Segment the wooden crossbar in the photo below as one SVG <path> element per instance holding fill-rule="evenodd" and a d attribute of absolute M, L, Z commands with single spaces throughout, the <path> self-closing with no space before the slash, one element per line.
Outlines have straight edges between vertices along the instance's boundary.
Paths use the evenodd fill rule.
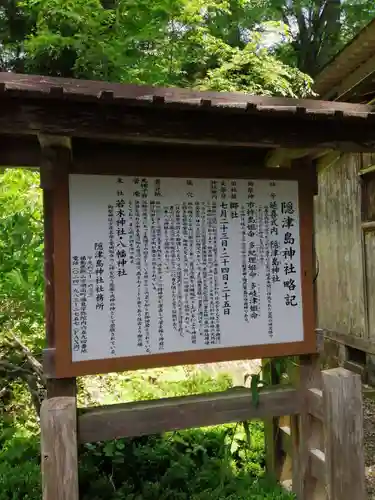
<path fill-rule="evenodd" d="M 78 418 L 79 439 L 80 443 L 108 440 L 116 438 L 154 434 L 181 429 L 214 425 L 278 416 L 286 414 L 291 415 L 296 414 L 300 411 L 301 399 L 296 389 L 282 387 L 262 390 L 258 406 L 253 405 L 251 389 L 237 387 L 226 391 L 200 395 L 169 398 L 131 403 L 111 405 L 86 409 L 80 412 Z"/>

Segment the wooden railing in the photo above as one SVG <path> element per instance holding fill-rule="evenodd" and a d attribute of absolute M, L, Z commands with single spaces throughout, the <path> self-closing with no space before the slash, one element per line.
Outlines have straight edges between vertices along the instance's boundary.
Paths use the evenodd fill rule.
<path fill-rule="evenodd" d="M 164 432 L 187 428 L 258 419 L 266 419 L 268 427 L 271 420 L 274 434 L 266 432 L 268 473 L 274 475 L 282 482 L 288 480 L 299 500 L 362 500 L 366 499 L 363 442 L 362 396 L 360 376 L 341 368 L 320 372 L 313 357 L 302 358 L 299 370 L 299 384 L 295 387 L 272 387 L 261 391 L 258 406 L 253 405 L 251 390 L 246 388 L 234 388 L 224 392 L 98 407 L 77 411 L 76 399 L 72 397 L 59 397 L 46 400 L 42 403 L 41 417 L 42 451 L 43 500 L 78 500 L 78 469 L 77 444 Z"/>

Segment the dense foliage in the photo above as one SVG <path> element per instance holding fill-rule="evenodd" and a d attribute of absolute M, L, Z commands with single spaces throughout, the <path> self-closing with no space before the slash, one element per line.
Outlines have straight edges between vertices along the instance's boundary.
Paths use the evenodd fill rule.
<path fill-rule="evenodd" d="M 244 89 L 253 76 L 267 89 L 276 93 L 285 93 L 285 79 L 293 92 L 295 79 L 299 90 L 305 77 L 297 71 L 289 71 L 290 65 L 313 77 L 323 65 L 375 15 L 374 0 L 101 0 L 4 0 L 0 5 L 0 67 L 45 74 L 169 85 L 191 86 L 203 81 L 210 87 L 210 74 L 214 70 L 213 85 L 218 87 L 216 69 L 230 77 L 231 72 L 245 76 L 239 87 Z M 270 60 L 276 63 L 269 80 L 263 70 Z M 251 91 L 263 91 L 259 85 L 250 86 Z M 235 78 L 230 84 L 234 88 L 239 79 Z M 277 86 L 272 86 L 275 78 L 279 80 Z"/>
<path fill-rule="evenodd" d="M 18 169 L 9 169 L 0 174 L 0 311 L 0 332 L 12 331 L 23 336 L 26 340 L 32 337 L 33 347 L 37 338 L 41 337 L 40 331 L 43 320 L 43 227 L 41 192 L 39 188 L 39 173 Z"/>
<path fill-rule="evenodd" d="M 255 30 L 256 20 L 255 14 L 261 9 L 263 0 L 154 0 L 120 0 L 110 8 L 104 8 L 99 0 L 25 0 L 21 2 L 6 1 L 0 21 L 3 33 L 2 62 L 3 67 L 41 74 L 171 86 L 245 90 L 250 92 L 286 95 L 307 95 L 311 81 L 306 75 L 284 63 L 263 46 L 260 30 Z"/>
<path fill-rule="evenodd" d="M 294 496 L 284 492 L 264 475 L 264 440 L 262 423 L 254 421 L 250 424 L 225 425 L 206 429 L 198 429 L 145 437 L 90 444 L 81 447 L 79 451 L 80 477 L 80 499 L 85 500 L 223 500 L 292 500 Z M 22 410 L 22 405 L 28 404 L 22 391 L 17 391 L 17 406 L 0 420 L 0 500 L 37 500 L 41 499 L 38 423 Z M 216 379 L 206 375 L 172 368 L 168 369 L 90 378 L 90 389 L 81 387 L 80 404 L 115 403 L 120 396 L 132 399 L 148 399 L 229 389 L 231 384 L 229 377 L 221 376 Z M 96 391 L 98 399 L 92 398 Z"/>

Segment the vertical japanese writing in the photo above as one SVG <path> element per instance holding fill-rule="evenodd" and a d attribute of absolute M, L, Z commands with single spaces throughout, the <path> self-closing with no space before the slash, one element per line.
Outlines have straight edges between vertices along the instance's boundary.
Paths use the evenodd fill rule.
<path fill-rule="evenodd" d="M 257 255 L 257 249 L 255 239 L 257 228 L 257 213 L 255 201 L 254 181 L 247 181 L 247 213 L 247 234 L 248 238 L 247 253 L 247 269 L 250 283 L 248 283 L 248 294 L 249 304 L 248 308 L 249 312 L 249 319 L 254 320 L 260 316 L 260 287 L 256 280 L 259 271 L 258 267 L 261 263 L 261 255 L 263 243 L 263 230 L 261 226 L 259 229 L 259 258 Z"/>
<path fill-rule="evenodd" d="M 216 319 L 216 308 L 215 285 L 215 271 L 216 263 L 214 259 L 215 257 L 215 251 L 214 247 L 215 241 L 215 234 L 217 230 L 217 203 L 213 201 L 208 204 L 207 213 L 207 223 L 208 239 L 207 260 L 208 282 L 209 316 L 210 344 L 217 344 Z"/>
<path fill-rule="evenodd" d="M 270 198 L 271 196 L 270 207 L 270 233 L 271 257 L 272 261 L 271 266 L 272 282 L 275 283 L 280 282 L 280 268 L 281 264 L 280 257 L 280 250 L 278 221 L 279 215 L 279 208 L 275 191 L 276 185 L 277 184 L 273 181 L 270 182 L 271 191 Z"/>
<path fill-rule="evenodd" d="M 220 313 L 220 296 L 219 273 L 219 263 L 218 240 L 218 204 L 214 198 L 213 203 L 213 209 L 212 232 L 213 256 L 214 287 L 214 296 L 213 296 L 215 312 L 215 329 L 216 343 L 221 345 L 221 336 Z"/>
<path fill-rule="evenodd" d="M 208 272 L 208 250 L 207 245 L 208 241 L 207 234 L 207 219 L 208 203 L 203 203 L 201 207 L 201 214 L 202 220 L 201 228 L 202 258 L 202 267 L 201 267 L 203 298 L 203 331 L 204 341 L 205 345 L 209 345 L 210 341 L 209 322 L 209 295 Z"/>
<path fill-rule="evenodd" d="M 91 299 L 92 298 L 94 297 L 95 289 L 95 279 L 93 278 L 95 269 L 94 264 L 93 258 L 90 254 L 90 256 L 87 256 L 86 271 L 87 269 L 87 297 Z"/>
<path fill-rule="evenodd" d="M 86 272 L 86 257 L 81 255 L 80 260 L 80 267 L 79 271 L 80 281 L 80 303 L 81 307 L 80 312 L 81 338 L 81 348 L 80 352 L 83 354 L 87 354 L 87 295 Z"/>
<path fill-rule="evenodd" d="M 128 235 L 129 257 L 129 261 L 131 265 L 134 265 L 134 218 L 133 209 L 134 211 L 133 201 L 130 200 L 128 203 Z"/>
<path fill-rule="evenodd" d="M 215 180 L 211 180 L 210 183 L 210 191 L 211 199 L 214 201 L 218 200 L 218 182 Z"/>
<path fill-rule="evenodd" d="M 156 219 L 160 216 L 157 213 L 157 202 L 151 200 L 150 205 L 151 233 L 151 262 L 152 282 L 152 286 L 153 290 L 159 298 L 159 272 L 158 260 L 159 256 L 158 247 L 158 238 L 160 237 L 158 224 Z M 159 314 L 159 299 L 158 300 L 158 316 Z"/>
<path fill-rule="evenodd" d="M 266 283 L 267 312 L 268 324 L 268 334 L 271 339 L 273 336 L 273 321 L 272 298 L 272 289 L 271 282 L 272 284 L 271 273 L 271 260 L 270 237 L 270 227 L 269 206 L 265 204 L 264 209 L 264 231 L 265 239 L 264 243 L 265 253 Z"/>
<path fill-rule="evenodd" d="M 127 275 L 126 267 L 128 262 L 127 249 L 125 242 L 126 230 L 126 221 L 125 208 L 126 204 L 124 198 L 124 192 L 121 186 L 124 182 L 122 178 L 118 178 L 117 181 L 118 186 L 117 193 L 117 197 L 115 207 L 116 230 L 117 242 L 117 247 L 116 256 L 117 260 L 116 264 L 117 272 L 118 277 L 125 276 Z"/>
<path fill-rule="evenodd" d="M 231 192 L 230 199 L 231 197 L 230 206 L 230 213 L 231 219 L 235 219 L 239 217 L 239 212 L 238 214 L 239 206 L 239 205 L 237 201 L 237 181 L 232 179 L 231 184 Z"/>
<path fill-rule="evenodd" d="M 177 296 L 177 319 L 178 331 L 181 336 L 182 334 L 182 279 L 181 256 L 181 208 L 179 204 L 176 204 L 175 211 L 176 216 L 175 221 L 175 236 L 176 258 L 176 274 Z"/>
<path fill-rule="evenodd" d="M 258 207 L 258 227 L 259 247 L 259 251 L 258 249 L 259 256 L 258 260 L 260 266 L 264 266 L 265 254 L 264 229 L 264 209 L 261 203 Z"/>
<path fill-rule="evenodd" d="M 196 279 L 197 301 L 197 320 L 199 332 L 200 335 L 203 335 L 203 292 L 202 273 L 203 265 L 202 242 L 202 203 L 197 201 L 195 204 L 195 241 L 196 263 L 197 261 L 196 270 Z"/>
<path fill-rule="evenodd" d="M 220 214 L 220 251 L 221 249 L 220 258 L 221 269 L 222 289 L 222 297 L 223 303 L 222 307 L 224 315 L 230 315 L 231 310 L 230 297 L 229 277 L 230 271 L 229 241 L 228 234 L 228 213 L 227 190 L 226 181 L 221 181 L 221 201 L 222 199 Z"/>
<path fill-rule="evenodd" d="M 88 178 L 78 179 L 75 193 L 70 195 L 71 219 L 71 339 L 73 361 L 151 354 L 181 352 L 188 350 L 279 343 L 303 340 L 303 326 L 301 288 L 301 268 L 299 242 L 298 182 L 289 180 L 209 179 L 182 178 L 175 176 L 165 177 L 103 176 L 90 178 L 95 188 L 91 203 L 85 206 L 87 196 L 81 196 Z"/>
<path fill-rule="evenodd" d="M 248 181 L 248 189 L 247 216 L 247 234 L 249 239 L 248 254 L 248 269 L 249 275 L 253 280 L 257 275 L 257 258 L 254 238 L 256 234 L 257 225 L 256 224 L 256 208 L 254 200 L 254 181 Z M 262 232 L 259 235 L 260 242 L 262 238 Z"/>
<path fill-rule="evenodd" d="M 112 356 L 116 355 L 116 309 L 115 286 L 115 274 L 116 270 L 115 259 L 115 248 L 114 217 L 114 209 L 113 205 L 108 205 L 108 247 L 109 269 L 109 309 L 110 315 L 109 326 L 110 352 Z"/>
<path fill-rule="evenodd" d="M 143 314 L 144 336 L 144 345 L 147 353 L 151 353 L 150 346 L 150 301 L 149 278 L 148 264 L 149 256 L 149 247 L 148 224 L 148 200 L 142 199 L 141 206 L 142 234 L 142 242 L 141 246 L 143 254 L 143 264 L 142 268 L 143 274 L 142 278 L 143 292 Z M 141 186 L 143 199 L 147 195 L 146 188 L 147 190 L 147 184 L 142 179 Z"/>
<path fill-rule="evenodd" d="M 95 269 L 96 279 L 96 309 L 102 311 L 104 310 L 104 276 L 103 278 L 104 270 L 104 259 L 103 242 L 98 242 L 94 244 Z"/>
<path fill-rule="evenodd" d="M 162 197 L 161 186 L 161 180 L 159 179 L 155 179 L 154 190 L 154 196 L 157 197 Z"/>
<path fill-rule="evenodd" d="M 73 344 L 73 351 L 80 351 L 81 340 L 80 335 L 81 335 L 80 318 L 80 291 L 79 287 L 80 283 L 79 274 L 79 260 L 78 256 L 73 256 L 72 261 L 71 269 L 72 277 L 72 320 L 73 338 L 72 336 Z"/>
<path fill-rule="evenodd" d="M 242 284 L 243 300 L 244 320 L 249 323 L 249 307 L 248 284 L 247 259 L 246 228 L 245 209 L 245 205 L 243 204 L 240 210 L 240 216 L 241 238 L 241 245 L 240 249 L 241 255 L 241 268 Z"/>
<path fill-rule="evenodd" d="M 196 301 L 195 278 L 195 266 L 194 243 L 194 232 L 193 228 L 194 212 L 194 206 L 193 202 L 188 202 L 188 244 L 189 266 L 189 291 L 190 313 L 190 330 L 191 340 L 192 344 L 196 344 L 197 340 L 197 320 Z"/>
<path fill-rule="evenodd" d="M 136 303 L 137 309 L 137 347 L 143 347 L 142 316 L 142 289 L 141 285 L 142 279 L 142 272 L 141 249 L 141 226 L 140 222 L 141 218 L 141 205 L 138 199 L 135 202 L 135 207 L 134 211 L 135 219 L 135 235 L 134 239 L 135 249 L 135 256 L 136 278 L 136 293 L 137 299 Z"/>
<path fill-rule="evenodd" d="M 163 217 L 163 234 L 165 235 L 163 243 L 163 247 L 164 263 L 166 270 L 170 270 L 171 258 L 171 253 L 172 247 L 171 249 L 172 226 L 171 211 L 173 207 L 167 205 L 162 209 L 164 210 Z"/>
<path fill-rule="evenodd" d="M 177 303 L 177 276 L 176 267 L 177 263 L 176 240 L 176 220 L 175 207 L 171 205 L 171 212 L 170 210 L 171 217 L 170 236 L 171 258 L 171 283 L 172 305 L 172 328 L 176 331 L 178 331 L 178 326 Z"/>
<path fill-rule="evenodd" d="M 284 278 L 283 285 L 286 292 L 284 298 L 286 306 L 296 307 L 298 303 L 295 291 L 296 287 L 296 276 L 297 272 L 295 258 L 296 251 L 294 247 L 295 239 L 291 231 L 295 226 L 296 222 L 295 217 L 295 208 L 292 201 L 281 202 L 282 225 L 284 240 L 283 256 L 284 262 Z"/>
<path fill-rule="evenodd" d="M 162 210 L 159 200 L 156 202 L 157 228 L 156 226 L 157 235 L 157 271 L 158 279 L 157 292 L 158 302 L 157 300 L 158 308 L 158 333 L 159 349 L 160 351 L 164 350 L 164 304 L 163 300 L 164 292 L 163 271 L 162 266 L 162 237 L 161 230 L 162 226 L 160 218 Z"/>
<path fill-rule="evenodd" d="M 182 233 L 183 255 L 183 299 L 183 330 L 182 335 L 184 335 L 186 327 L 188 326 L 189 318 L 189 267 L 188 244 L 188 224 L 187 203 L 183 201 L 182 206 Z"/>

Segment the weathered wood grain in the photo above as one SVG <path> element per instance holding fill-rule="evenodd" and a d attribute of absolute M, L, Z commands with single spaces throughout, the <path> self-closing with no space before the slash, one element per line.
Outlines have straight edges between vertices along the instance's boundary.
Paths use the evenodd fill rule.
<path fill-rule="evenodd" d="M 322 372 L 325 426 L 325 450 L 328 496 L 328 500 L 365 500 L 366 496 L 365 481 L 365 470 L 363 440 L 363 415 L 361 381 L 360 376 L 342 368 L 338 368 Z"/>
<path fill-rule="evenodd" d="M 373 118 L 349 117 L 344 120 L 335 113 L 303 114 L 284 108 L 260 109 L 256 112 L 248 112 L 234 108 L 217 108 L 213 111 L 205 107 L 179 107 L 135 106 L 125 105 L 115 106 L 107 103 L 19 98 L 2 101 L 0 120 L 0 133 L 13 134 L 57 134 L 65 136 L 93 138 L 100 140 L 129 141 L 161 143 L 203 144 L 279 148 L 277 147 L 299 148 L 335 149 L 345 151 L 375 151 L 375 130 L 373 126 Z"/>
<path fill-rule="evenodd" d="M 339 332 L 328 330 L 321 329 L 319 330 L 324 338 L 332 340 L 342 345 L 346 345 L 350 347 L 364 351 L 368 352 L 367 353 L 375 355 L 375 343 L 370 340 L 363 338 L 358 337 L 348 334 L 344 334 Z"/>
<path fill-rule="evenodd" d="M 0 72 L 0 97 L 27 95 L 31 98 L 40 97 L 66 100 L 70 99 L 90 101 L 102 100 L 115 102 L 127 100 L 132 100 L 136 103 L 171 103 L 192 105 L 230 107 L 241 106 L 245 108 L 252 106 L 263 106 L 268 108 L 293 107 L 300 113 L 307 110 L 314 111 L 328 110 L 333 112 L 340 110 L 347 112 L 371 112 L 372 108 L 368 105 L 339 102 L 330 102 L 311 99 L 299 99 L 253 95 L 240 92 L 228 92 L 198 91 L 190 89 L 153 87 L 149 85 L 142 85 L 111 83 L 100 81 L 72 79 L 35 75 L 31 75 Z"/>
<path fill-rule="evenodd" d="M 364 234 L 364 255 L 366 267 L 366 286 L 367 294 L 368 316 L 368 324 L 369 340 L 373 343 L 375 343 L 375 232 L 371 231 Z"/>
<path fill-rule="evenodd" d="M 45 309 L 46 337 L 48 349 L 53 350 L 56 344 L 55 329 L 55 299 L 54 280 L 55 276 L 54 269 L 54 229 L 53 215 L 54 209 L 54 189 L 60 174 L 69 168 L 70 160 L 70 151 L 63 148 L 57 148 L 43 147 L 41 157 L 41 185 L 43 189 L 44 233 L 44 266 L 45 288 Z M 51 398 L 63 396 L 71 397 L 75 397 L 76 393 L 76 382 L 74 378 L 59 379 L 47 378 L 47 397 Z"/>
<path fill-rule="evenodd" d="M 311 388 L 307 390 L 307 401 L 308 411 L 310 415 L 317 419 L 321 421 L 323 420 L 323 394 L 321 390 L 316 388 Z"/>
<path fill-rule="evenodd" d="M 188 428 L 222 424 L 287 414 L 297 414 L 300 409 L 300 401 L 297 390 L 286 388 L 272 389 L 261 391 L 259 406 L 255 407 L 252 401 L 251 390 L 243 388 L 236 388 L 225 392 L 201 395 L 113 405 L 87 409 L 81 412 L 78 417 L 79 441 L 83 443 L 126 437 L 146 435 Z"/>
<path fill-rule="evenodd" d="M 43 495 L 43 500 L 79 500 L 78 483 L 77 435 L 76 420 L 76 402 L 75 398 L 63 397 L 43 400 L 41 411 L 41 460 Z"/>
<path fill-rule="evenodd" d="M 310 455 L 311 468 L 311 472 L 312 476 L 316 478 L 320 482 L 324 485 L 326 480 L 325 459 L 325 453 L 318 449 L 312 448 L 309 453 Z"/>
<path fill-rule="evenodd" d="M 300 389 L 302 392 L 302 405 L 298 425 L 299 432 L 298 439 L 298 476 L 293 477 L 293 490 L 296 494 L 299 500 L 316 500 L 321 497 L 320 486 L 313 474 L 311 464 L 310 449 L 322 449 L 322 440 L 321 425 L 319 421 L 315 420 L 309 412 L 308 395 L 309 389 L 313 388 L 320 389 L 321 385 L 319 355 L 301 356 L 299 369 L 300 383 Z"/>
<path fill-rule="evenodd" d="M 361 192 L 358 174 L 362 164 L 360 155 L 344 155 L 336 163 L 320 172 L 318 177 L 319 187 L 319 193 L 315 200 L 315 212 L 316 250 L 319 266 L 319 274 L 317 280 L 317 291 L 318 313 L 317 324 L 319 328 L 339 332 L 351 336 L 364 337 L 366 328 L 365 319 L 364 281 L 362 269 L 361 220 Z"/>

